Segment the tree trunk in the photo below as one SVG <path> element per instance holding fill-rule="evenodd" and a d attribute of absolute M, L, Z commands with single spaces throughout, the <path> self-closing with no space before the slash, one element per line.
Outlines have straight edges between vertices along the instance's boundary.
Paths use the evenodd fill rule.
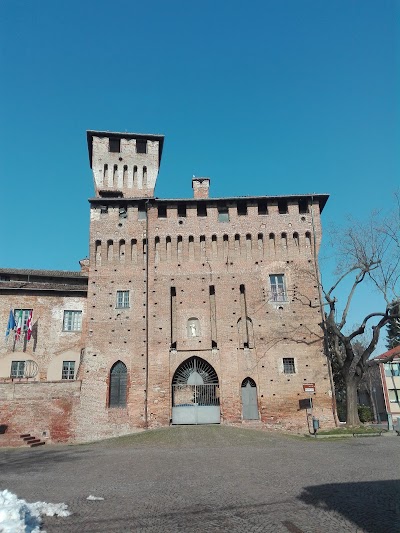
<path fill-rule="evenodd" d="M 352 426 L 357 426 L 361 425 L 359 418 L 358 412 L 357 391 L 358 382 L 356 379 L 347 377 L 346 382 L 346 392 L 347 420 L 347 425 Z"/>

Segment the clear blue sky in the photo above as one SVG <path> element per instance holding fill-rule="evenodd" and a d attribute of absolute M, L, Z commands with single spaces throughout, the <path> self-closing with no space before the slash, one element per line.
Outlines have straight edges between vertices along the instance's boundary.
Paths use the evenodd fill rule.
<path fill-rule="evenodd" d="M 193 1 L 71 0 L 67 2 L 3 0 L 0 6 L 1 79 L 1 215 L 2 241 L 0 266 L 24 268 L 78 269 L 78 260 L 88 254 L 88 197 L 92 196 L 92 177 L 88 162 L 85 131 L 92 129 L 166 134 L 164 154 L 156 192 L 159 197 L 191 197 L 191 175 L 210 175 L 212 196 L 327 192 L 332 195 L 323 214 L 324 228 L 341 221 L 350 213 L 360 218 L 375 208 L 386 209 L 399 182 L 399 2 L 387 0 L 335 0 Z"/>

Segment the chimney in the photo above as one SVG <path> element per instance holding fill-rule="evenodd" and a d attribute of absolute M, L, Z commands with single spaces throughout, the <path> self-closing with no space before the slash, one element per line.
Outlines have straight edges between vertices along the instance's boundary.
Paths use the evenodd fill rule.
<path fill-rule="evenodd" d="M 209 193 L 210 179 L 207 177 L 193 177 L 192 182 L 192 186 L 194 193 L 194 198 L 197 199 L 205 199 L 209 197 Z"/>

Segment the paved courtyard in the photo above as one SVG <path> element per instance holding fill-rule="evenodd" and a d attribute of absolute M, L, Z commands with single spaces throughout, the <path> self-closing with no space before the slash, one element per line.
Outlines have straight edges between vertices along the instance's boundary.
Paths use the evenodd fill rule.
<path fill-rule="evenodd" d="M 80 532 L 200 532 L 207 531 L 296 533 L 365 532 L 400 532 L 400 438 L 388 437 L 317 440 L 292 437 L 256 430 L 215 426 L 181 427 L 158 430 L 88 445 L 70 446 L 50 446 L 37 449 L 0 450 L 0 489 L 7 488 L 28 501 L 66 502 L 73 514 L 67 518 L 44 518 L 44 527 L 49 533 Z M 100 501 L 87 501 L 89 495 L 105 498 Z"/>

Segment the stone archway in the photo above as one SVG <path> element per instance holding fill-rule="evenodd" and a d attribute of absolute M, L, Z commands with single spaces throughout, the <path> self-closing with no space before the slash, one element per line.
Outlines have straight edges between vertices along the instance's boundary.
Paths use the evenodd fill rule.
<path fill-rule="evenodd" d="M 172 424 L 199 424 L 220 423 L 220 413 L 219 386 L 218 377 L 213 367 L 206 361 L 196 356 L 193 356 L 182 363 L 177 369 L 174 374 L 172 382 Z"/>

